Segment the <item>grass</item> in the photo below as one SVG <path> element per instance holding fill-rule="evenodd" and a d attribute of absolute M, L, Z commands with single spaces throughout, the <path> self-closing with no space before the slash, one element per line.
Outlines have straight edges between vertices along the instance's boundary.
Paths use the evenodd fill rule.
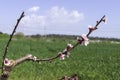
<path fill-rule="evenodd" d="M 80 80 L 120 80 L 120 44 L 111 43 L 110 41 L 103 41 L 105 42 L 94 43 L 90 43 L 87 47 L 85 46 L 77 46 L 73 51 L 72 49 L 70 57 L 65 59 L 66 60 L 61 61 L 58 59 L 57 59 L 51 63 L 47 62 L 43 62 L 40 64 L 30 61 L 29 62 L 25 62 L 15 67 L 13 71 L 12 71 L 10 75 L 9 80 L 57 80 L 63 76 L 65 76 L 63 75 L 69 76 L 75 73 L 77 73 L 79 76 Z M 13 39 L 9 47 L 8 54 L 7 52 L 7 57 L 10 59 L 17 59 L 27 54 L 31 54 L 36 56 L 40 58 L 45 58 L 52 57 L 58 54 L 58 52 L 63 50 L 66 46 L 68 42 L 69 43 L 75 44 L 76 41 L 63 38 L 45 38 L 47 39 L 39 38 L 13 38 Z M 0 38 L 0 59 L 2 62 L 2 57 L 7 40 L 7 38 Z M 1 61 L 0 64 L 1 66 Z"/>

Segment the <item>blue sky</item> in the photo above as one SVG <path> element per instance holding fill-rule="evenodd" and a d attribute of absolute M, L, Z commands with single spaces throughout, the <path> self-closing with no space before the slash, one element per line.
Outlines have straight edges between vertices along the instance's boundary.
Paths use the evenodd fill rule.
<path fill-rule="evenodd" d="M 21 22 L 17 30 L 17 32 L 22 32 L 27 35 L 36 34 L 55 34 L 53 33 L 60 34 L 64 34 L 77 35 L 86 34 L 88 31 L 88 25 L 94 26 L 95 25 L 97 20 L 99 20 L 105 14 L 108 20 L 107 24 L 101 23 L 98 30 L 97 30 L 90 35 L 93 36 L 115 38 L 120 38 L 119 31 L 120 33 L 120 15 L 119 6 L 120 1 L 118 0 L 1 0 L 0 3 L 0 11 L 1 9 L 0 18 L 0 31 L 4 32 L 5 33 L 11 33 L 14 26 L 16 22 L 16 19 L 19 18 L 19 17 L 23 10 L 24 12 L 25 10 L 25 15 L 26 15 Z"/>

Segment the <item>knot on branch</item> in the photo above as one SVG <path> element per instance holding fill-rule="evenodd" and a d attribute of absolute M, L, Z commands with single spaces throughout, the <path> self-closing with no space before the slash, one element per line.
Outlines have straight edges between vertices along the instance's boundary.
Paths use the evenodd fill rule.
<path fill-rule="evenodd" d="M 97 28 L 89 25 L 88 28 L 89 28 L 89 32 L 91 32 L 97 29 Z"/>
<path fill-rule="evenodd" d="M 59 52 L 58 55 L 60 59 L 60 60 L 64 60 L 66 58 L 64 57 L 69 57 L 70 53 L 69 51 L 73 48 L 73 45 L 71 44 L 67 44 L 67 47 L 62 51 L 64 52 Z"/>
<path fill-rule="evenodd" d="M 7 78 L 8 78 L 10 73 L 15 65 L 15 61 L 13 60 L 8 60 L 6 57 L 4 60 L 4 66 L 2 67 L 3 71 L 1 77 L 0 76 L 1 79 L 0 80 L 7 80 Z"/>
<path fill-rule="evenodd" d="M 5 57 L 4 62 L 5 67 L 13 67 L 15 63 L 15 61 L 13 60 L 9 60 L 6 58 Z"/>

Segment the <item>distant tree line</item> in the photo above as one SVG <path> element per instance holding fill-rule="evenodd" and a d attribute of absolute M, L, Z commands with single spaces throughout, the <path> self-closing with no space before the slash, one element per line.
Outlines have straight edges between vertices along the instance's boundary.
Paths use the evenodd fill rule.
<path fill-rule="evenodd" d="M 43 35 L 37 34 L 35 35 L 31 35 L 28 37 L 37 38 L 41 38 L 45 37 L 50 38 L 62 38 L 71 39 L 75 39 L 75 38 L 80 36 L 76 35 L 69 35 L 57 34 L 53 34 Z M 120 41 L 120 39 L 116 38 L 112 38 L 102 37 L 89 37 L 91 41 L 92 40 L 98 40 L 109 41 L 113 40 L 111 41 Z"/>
<path fill-rule="evenodd" d="M 76 37 L 76 35 L 69 35 L 57 34 L 51 34 L 43 35 L 38 34 L 34 35 L 30 35 L 30 37 L 35 38 L 44 38 L 42 37 L 51 38 L 62 38 L 71 39 L 75 39 Z"/>
<path fill-rule="evenodd" d="M 0 34 L 2 34 L 4 33 L 0 31 Z"/>
<path fill-rule="evenodd" d="M 51 34 L 43 35 L 39 34 L 33 35 L 24 35 L 24 33 L 22 32 L 17 32 L 15 35 L 15 37 L 25 37 L 38 38 L 45 38 L 43 37 L 50 38 L 60 38 L 64 39 L 62 38 L 67 39 L 75 39 L 75 38 L 80 36 L 76 35 L 71 35 L 57 34 Z M 96 40 L 109 41 L 120 41 L 120 39 L 116 38 L 112 38 L 98 37 L 90 37 L 90 40 Z M 0 31 L 0 34 L 4 34 L 9 35 L 7 34 Z"/>

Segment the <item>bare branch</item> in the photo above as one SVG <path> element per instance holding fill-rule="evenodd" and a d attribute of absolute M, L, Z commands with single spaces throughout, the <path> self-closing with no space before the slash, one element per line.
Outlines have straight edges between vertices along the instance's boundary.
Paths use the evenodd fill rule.
<path fill-rule="evenodd" d="M 15 61 L 15 65 L 13 66 L 15 66 L 27 60 L 31 60 L 34 61 L 34 59 L 31 54 L 29 54 L 25 56 L 16 60 Z"/>
<path fill-rule="evenodd" d="M 20 21 L 24 16 L 24 12 L 22 12 L 22 13 L 19 19 L 18 19 L 13 31 L 12 34 L 11 34 L 6 46 L 5 49 L 3 56 L 2 65 L 2 71 L 3 73 L 4 60 L 7 54 L 8 48 L 13 36 L 16 31 L 16 29 Z"/>

